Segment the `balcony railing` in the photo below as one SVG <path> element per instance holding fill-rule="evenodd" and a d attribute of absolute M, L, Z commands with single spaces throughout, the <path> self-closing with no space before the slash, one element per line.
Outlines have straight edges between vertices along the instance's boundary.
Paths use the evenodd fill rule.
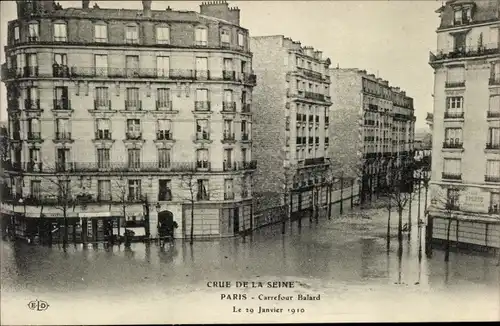
<path fill-rule="evenodd" d="M 257 168 L 257 162 L 256 160 L 252 160 L 250 161 L 244 161 L 240 163 L 240 166 L 245 170 L 253 170 Z"/>
<path fill-rule="evenodd" d="M 447 119 L 463 119 L 464 117 L 464 112 L 452 112 L 446 111 L 448 112 L 444 112 L 444 118 Z"/>
<path fill-rule="evenodd" d="M 324 101 L 325 99 L 325 98 L 324 94 L 316 93 L 308 91 L 305 91 L 304 93 L 304 97 L 310 99 L 321 101 Z"/>
<path fill-rule="evenodd" d="M 447 141 L 449 142 L 443 142 L 443 148 L 454 149 L 459 149 L 463 148 L 463 143 L 461 142 L 451 142 Z"/>
<path fill-rule="evenodd" d="M 320 157 L 316 158 L 311 158 L 305 159 L 304 164 L 305 166 L 312 165 L 316 165 L 325 164 L 326 162 L 324 157 Z"/>
<path fill-rule="evenodd" d="M 304 75 L 305 76 L 311 78 L 322 80 L 322 75 L 320 72 L 316 72 L 312 70 L 304 68 L 298 67 L 298 70 L 302 72 Z"/>
<path fill-rule="evenodd" d="M 209 111 L 210 109 L 210 101 L 195 101 L 195 111 Z"/>
<path fill-rule="evenodd" d="M 54 99 L 53 102 L 53 109 L 56 110 L 71 110 L 71 101 L 67 99 Z"/>
<path fill-rule="evenodd" d="M 243 104 L 242 105 L 242 112 L 245 113 L 251 113 L 251 104 L 249 103 L 245 103 Z"/>
<path fill-rule="evenodd" d="M 41 132 L 28 132 L 28 140 L 41 140 Z"/>
<path fill-rule="evenodd" d="M 496 111 L 488 110 L 487 113 L 487 118 L 499 118 L 500 116 L 500 111 Z"/>
<path fill-rule="evenodd" d="M 496 142 L 495 143 L 489 142 L 487 143 L 486 144 L 486 149 L 500 149 L 500 143 Z"/>
<path fill-rule="evenodd" d="M 437 50 L 434 54 L 431 51 L 429 61 L 432 63 L 436 61 L 461 58 L 472 57 L 487 55 L 493 55 L 498 53 L 498 43 L 489 43 L 482 46 L 469 46 L 457 48 L 448 48 Z"/>
<path fill-rule="evenodd" d="M 196 199 L 199 201 L 205 200 L 209 200 L 210 198 L 209 193 L 205 192 L 197 192 Z"/>
<path fill-rule="evenodd" d="M 226 160 L 224 160 L 223 165 L 223 171 L 233 171 L 237 170 L 237 164 L 233 162 Z"/>
<path fill-rule="evenodd" d="M 488 182 L 493 182 L 497 183 L 500 182 L 500 176 L 485 175 L 485 181 Z"/>
<path fill-rule="evenodd" d="M 465 87 L 465 81 L 446 81 L 445 83 L 445 87 L 448 88 Z"/>
<path fill-rule="evenodd" d="M 455 180 L 461 180 L 462 176 L 461 173 L 452 173 L 442 172 L 442 179 Z"/>
<path fill-rule="evenodd" d="M 256 75 L 251 73 L 243 73 L 243 82 L 246 84 L 252 85 L 256 85 Z"/>
<path fill-rule="evenodd" d="M 56 140 L 71 140 L 71 132 L 56 132 L 55 137 Z"/>
<path fill-rule="evenodd" d="M 26 99 L 24 102 L 25 109 L 28 110 L 40 110 L 40 100 L 38 99 L 33 100 L 29 99 Z"/>
<path fill-rule="evenodd" d="M 223 70 L 223 80 L 232 81 L 236 81 L 236 73 L 235 71 Z"/>
<path fill-rule="evenodd" d="M 242 133 L 242 141 L 248 141 L 250 140 L 250 136 L 249 133 Z"/>
<path fill-rule="evenodd" d="M 25 66 L 27 67 L 23 67 L 23 77 L 37 77 L 39 74 L 39 70 L 38 66 Z"/>
<path fill-rule="evenodd" d="M 325 117 L 325 126 L 328 126 L 329 124 L 329 117 Z"/>
<path fill-rule="evenodd" d="M 210 75 L 211 75 L 209 70 L 195 70 L 195 78 L 198 80 L 210 80 Z"/>
<path fill-rule="evenodd" d="M 140 100 L 125 100 L 125 109 L 127 110 L 134 111 L 138 111 L 142 110 L 142 101 Z"/>
<path fill-rule="evenodd" d="M 157 131 L 156 138 L 158 140 L 173 140 L 172 133 L 170 131 L 164 130 L 159 130 L 161 131 Z"/>
<path fill-rule="evenodd" d="M 228 131 L 224 131 L 223 136 L 223 140 L 226 141 L 235 141 L 235 133 L 233 132 Z"/>
<path fill-rule="evenodd" d="M 142 132 L 132 131 L 127 131 L 126 134 L 126 139 L 129 140 L 142 140 Z"/>
<path fill-rule="evenodd" d="M 196 132 L 196 140 L 210 140 L 210 133 L 209 133 L 205 131 L 200 131 L 202 132 Z"/>
<path fill-rule="evenodd" d="M 224 193 L 224 200 L 233 200 L 235 198 L 234 193 Z"/>
<path fill-rule="evenodd" d="M 489 210 L 487 211 L 491 214 L 492 213 L 499 213 L 500 211 L 500 204 L 495 204 L 490 206 L 489 205 Z"/>
<path fill-rule="evenodd" d="M 234 102 L 223 102 L 223 111 L 226 112 L 235 112 L 236 110 L 236 103 Z"/>
<path fill-rule="evenodd" d="M 172 105 L 172 101 L 156 101 L 156 110 L 159 111 L 172 111 L 173 107 Z"/>
<path fill-rule="evenodd" d="M 210 169 L 211 165 L 209 161 L 204 160 L 200 160 L 196 162 L 196 169 L 201 169 L 203 170 Z"/>
<path fill-rule="evenodd" d="M 53 65 L 52 74 L 53 72 L 53 77 L 57 77 L 68 78 L 70 77 L 70 70 L 68 66 L 62 65 Z"/>
<path fill-rule="evenodd" d="M 111 130 L 102 129 L 104 130 L 98 130 L 95 134 L 95 139 L 98 140 L 112 140 L 112 135 L 110 131 Z"/>
<path fill-rule="evenodd" d="M 489 79 L 489 85 L 500 85 L 500 76 L 491 76 Z"/>

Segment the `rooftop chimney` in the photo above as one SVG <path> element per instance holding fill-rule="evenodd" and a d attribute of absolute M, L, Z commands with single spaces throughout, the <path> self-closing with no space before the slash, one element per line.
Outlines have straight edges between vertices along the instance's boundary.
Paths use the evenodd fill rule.
<path fill-rule="evenodd" d="M 151 16 L 151 5 L 152 1 L 150 0 L 143 0 L 142 2 L 143 6 L 144 16 L 149 17 Z"/>
<path fill-rule="evenodd" d="M 87 9 L 89 8 L 90 0 L 82 0 L 82 7 L 83 9 Z"/>

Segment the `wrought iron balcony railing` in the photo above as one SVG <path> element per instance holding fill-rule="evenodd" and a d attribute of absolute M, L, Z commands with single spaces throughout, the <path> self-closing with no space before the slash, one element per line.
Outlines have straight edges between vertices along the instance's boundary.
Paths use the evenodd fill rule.
<path fill-rule="evenodd" d="M 98 140 L 112 140 L 112 134 L 110 130 L 102 129 L 101 130 L 97 130 L 97 131 L 95 134 L 95 139 Z"/>
<path fill-rule="evenodd" d="M 223 134 L 223 140 L 226 141 L 235 141 L 235 133 L 233 132 L 228 131 L 224 131 Z"/>
<path fill-rule="evenodd" d="M 28 132 L 28 140 L 41 140 L 41 132 Z"/>
<path fill-rule="evenodd" d="M 444 112 L 444 118 L 447 119 L 463 119 L 464 117 L 464 112 L 453 112 L 448 111 Z"/>
<path fill-rule="evenodd" d="M 29 99 L 25 99 L 24 104 L 26 110 L 31 110 L 35 111 L 36 110 L 40 110 L 40 100 L 38 99 L 33 99 L 35 100 Z"/>
<path fill-rule="evenodd" d="M 489 85 L 500 85 L 500 76 L 494 76 L 494 75 L 489 78 Z"/>
<path fill-rule="evenodd" d="M 127 131 L 126 134 L 126 139 L 129 140 L 142 140 L 142 132 L 132 131 Z"/>
<path fill-rule="evenodd" d="M 227 101 L 223 102 L 223 111 L 226 112 L 235 112 L 236 110 L 236 103 L 234 102 L 225 102 Z"/>
<path fill-rule="evenodd" d="M 159 130 L 158 132 L 157 130 L 156 139 L 159 140 L 173 140 L 173 137 L 171 132 L 166 130 Z"/>
<path fill-rule="evenodd" d="M 242 133 L 242 141 L 249 141 L 250 139 L 250 134 L 248 133 Z"/>
<path fill-rule="evenodd" d="M 489 142 L 487 143 L 486 144 L 486 149 L 500 149 L 500 142 L 494 142 L 496 143 Z"/>
<path fill-rule="evenodd" d="M 251 113 L 251 104 L 249 103 L 243 103 L 242 106 L 242 113 Z"/>
<path fill-rule="evenodd" d="M 445 87 L 448 88 L 465 87 L 465 81 L 446 81 L 445 83 Z"/>
<path fill-rule="evenodd" d="M 463 144 L 462 142 L 452 141 L 454 142 L 446 141 L 444 142 L 443 143 L 443 148 L 450 149 L 459 149 L 463 148 Z"/>
<path fill-rule="evenodd" d="M 23 77 L 38 77 L 39 73 L 39 67 L 37 66 L 25 66 L 27 67 L 23 67 Z"/>
<path fill-rule="evenodd" d="M 165 101 L 161 100 L 163 101 L 156 101 L 156 110 L 159 111 L 172 111 L 173 107 L 172 105 L 172 101 Z"/>
<path fill-rule="evenodd" d="M 324 94 L 316 93 L 308 91 L 305 91 L 304 93 L 304 97 L 308 99 L 311 99 L 321 101 L 325 101 L 325 97 Z"/>
<path fill-rule="evenodd" d="M 488 110 L 487 113 L 487 118 L 500 118 L 500 111 L 496 111 Z"/>
<path fill-rule="evenodd" d="M 125 100 L 125 109 L 129 111 L 138 111 L 142 110 L 142 101 L 140 100 Z"/>
<path fill-rule="evenodd" d="M 434 53 L 430 52 L 430 56 L 429 59 L 430 63 L 442 60 L 462 58 L 481 56 L 488 55 L 493 55 L 498 53 L 498 43 L 489 43 L 482 46 L 470 46 L 458 47 L 439 49 Z"/>
<path fill-rule="evenodd" d="M 500 175 L 485 175 L 485 181 L 488 182 L 493 182 L 497 183 L 500 182 Z"/>
<path fill-rule="evenodd" d="M 195 111 L 209 111 L 210 109 L 210 101 L 195 101 Z"/>
<path fill-rule="evenodd" d="M 54 99 L 53 102 L 53 109 L 56 110 L 71 110 L 71 101 L 67 99 Z"/>
<path fill-rule="evenodd" d="M 227 70 L 223 70 L 223 80 L 230 81 L 236 81 L 236 72 L 234 71 Z"/>
<path fill-rule="evenodd" d="M 94 100 L 94 109 L 97 110 L 110 110 L 111 108 L 111 101 L 109 100 L 104 100 L 100 99 L 98 100 Z"/>
<path fill-rule="evenodd" d="M 53 77 L 69 78 L 70 76 L 70 70 L 68 66 L 64 65 L 53 65 L 52 70 Z"/>
<path fill-rule="evenodd" d="M 55 135 L 55 140 L 71 140 L 71 132 L 56 132 Z"/>
<path fill-rule="evenodd" d="M 461 173 L 452 173 L 442 172 L 442 179 L 455 180 L 461 180 L 462 176 Z"/>

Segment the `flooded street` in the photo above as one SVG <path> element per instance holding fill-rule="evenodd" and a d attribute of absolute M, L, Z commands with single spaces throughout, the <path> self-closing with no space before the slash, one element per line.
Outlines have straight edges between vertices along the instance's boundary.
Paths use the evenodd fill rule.
<path fill-rule="evenodd" d="M 2 266 L 2 322 L 6 324 L 45 323 L 83 324 L 124 323 L 238 322 L 363 321 L 500 320 L 500 268 L 496 257 L 452 251 L 449 263 L 444 262 L 444 252 L 434 249 L 432 258 L 418 259 L 418 228 L 413 226 L 411 241 L 405 234 L 403 256 L 399 259 L 397 253 L 397 214 L 393 212 L 391 250 L 386 252 L 386 210 L 372 209 L 336 216 L 329 220 L 322 217 L 318 223 L 304 219 L 300 231 L 295 223 L 283 236 L 279 225 L 258 230 L 252 236 L 197 242 L 192 246 L 181 240 L 163 249 L 156 245 L 132 244 L 131 248 L 69 246 L 65 252 L 59 247 L 35 247 L 7 242 L 1 242 Z M 51 306 L 44 312 L 28 310 L 27 303 L 36 299 L 45 301 Z M 272 281 L 292 281 L 293 287 L 282 288 L 268 287 Z M 215 288 L 215 281 L 229 281 L 231 288 Z M 254 282 L 246 288 L 236 288 L 238 281 Z M 296 300 L 299 293 L 320 300 Z M 277 295 L 292 296 L 293 300 L 280 300 Z"/>

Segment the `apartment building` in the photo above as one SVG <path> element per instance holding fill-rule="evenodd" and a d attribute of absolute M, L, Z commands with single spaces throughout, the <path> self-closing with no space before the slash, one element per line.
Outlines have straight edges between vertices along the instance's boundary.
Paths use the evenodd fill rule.
<path fill-rule="evenodd" d="M 327 73 L 331 60 L 322 57 L 322 52 L 281 35 L 252 37 L 250 41 L 256 73 L 259 77 L 259 82 L 253 92 L 253 102 L 256 108 L 253 118 L 255 124 L 254 147 L 254 157 L 259 163 L 254 176 L 254 191 L 255 209 L 260 220 L 255 224 L 261 224 L 263 220 L 281 219 L 280 212 L 273 210 L 285 206 L 291 207 L 292 216 L 312 209 L 315 202 L 327 200 L 325 188 L 316 198 L 312 189 L 324 187 L 325 174 L 329 167 L 328 149 L 330 144 L 327 130 L 330 122 L 330 79 Z"/>
<path fill-rule="evenodd" d="M 436 11 L 440 15 L 441 23 L 437 30 L 437 50 L 430 53 L 430 64 L 434 70 L 434 99 L 431 192 L 431 206 L 429 210 L 429 226 L 432 232 L 430 236 L 436 244 L 447 242 L 449 228 L 450 240 L 461 245 L 500 248 L 500 53 L 499 48 L 500 0 L 448 1 Z"/>
<path fill-rule="evenodd" d="M 151 9 L 151 1 L 143 1 L 143 10 L 89 8 L 89 1 L 82 1 L 82 8 L 63 8 L 52 1 L 17 1 L 18 19 L 9 22 L 6 62 L 2 67 L 2 78 L 7 88 L 9 129 L 11 146 L 10 163 L 6 168 L 3 211 L 10 216 L 18 237 L 51 236 L 51 241 L 59 241 L 68 232 L 70 242 L 91 242 L 122 234 L 126 227 L 145 237 L 156 237 L 159 223 L 177 223 L 176 237 L 189 236 L 193 218 L 194 235 L 213 237 L 234 235 L 250 227 L 252 211 L 252 173 L 256 166 L 252 156 L 252 90 L 256 82 L 252 67 L 248 30 L 240 27 L 240 11 L 223 1 L 202 3 L 198 12 Z"/>
<path fill-rule="evenodd" d="M 330 125 L 329 133 L 332 140 L 329 148 L 330 154 L 341 167 L 345 173 L 358 178 L 361 184 L 360 201 L 371 200 L 373 194 L 382 191 L 387 184 L 391 168 L 396 168 L 405 172 L 410 166 L 413 156 L 413 147 L 416 119 L 414 113 L 413 99 L 398 87 L 391 87 L 387 81 L 368 73 L 364 70 L 345 68 L 335 68 L 329 70 L 331 80 L 332 114 L 335 118 Z"/>

